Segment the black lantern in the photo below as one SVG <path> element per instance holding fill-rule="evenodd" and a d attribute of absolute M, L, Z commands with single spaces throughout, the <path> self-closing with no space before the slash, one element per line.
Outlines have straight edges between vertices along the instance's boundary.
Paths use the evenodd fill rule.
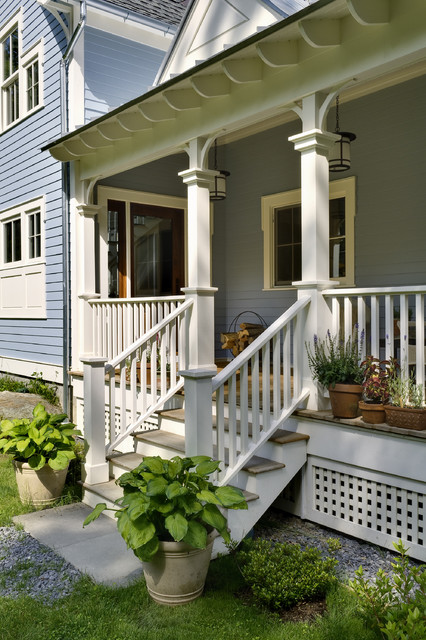
<path fill-rule="evenodd" d="M 230 173 L 229 171 L 223 170 L 219 170 L 217 166 L 217 140 L 215 140 L 214 147 L 214 170 L 219 172 L 214 178 L 214 182 L 213 186 L 210 191 L 210 200 L 215 201 L 224 200 L 226 197 L 226 180 Z"/>
<path fill-rule="evenodd" d="M 339 96 L 336 97 L 336 124 L 335 133 L 341 137 L 336 141 L 330 151 L 329 158 L 329 172 L 340 172 L 348 170 L 351 166 L 350 149 L 350 143 L 356 139 L 356 135 L 350 132 L 344 132 L 340 131 L 339 122 Z"/>

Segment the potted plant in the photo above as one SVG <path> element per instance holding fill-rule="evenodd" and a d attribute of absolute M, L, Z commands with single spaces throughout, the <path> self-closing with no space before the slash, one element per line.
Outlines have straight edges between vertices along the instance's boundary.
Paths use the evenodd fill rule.
<path fill-rule="evenodd" d="M 117 501 L 118 508 L 114 508 L 118 529 L 128 546 L 142 562 L 148 591 L 152 598 L 159 603 L 174 605 L 186 603 L 200 596 L 203 590 L 209 564 L 214 538 L 220 534 L 226 542 L 230 542 L 226 517 L 221 513 L 221 509 L 247 509 L 247 504 L 241 490 L 227 486 L 217 487 L 207 478 L 218 469 L 220 463 L 206 456 L 182 457 L 177 456 L 169 460 L 158 457 L 146 457 L 138 467 L 118 478 L 116 483 L 123 488 L 123 497 Z M 97 518 L 108 506 L 104 503 L 99 503 L 84 521 L 84 527 Z"/>
<path fill-rule="evenodd" d="M 415 379 L 411 376 L 407 377 L 401 376 L 397 376 L 389 381 L 389 404 L 385 406 L 386 417 L 386 421 L 389 425 L 414 430 L 426 430 L 426 425 L 425 391 L 423 384 L 416 384 Z"/>
<path fill-rule="evenodd" d="M 0 425 L 0 453 L 9 454 L 13 459 L 19 494 L 22 502 L 29 502 L 37 506 L 48 505 L 55 501 L 62 493 L 70 460 L 77 458 L 74 449 L 75 443 L 74 436 L 81 435 L 80 431 L 75 429 L 73 424 L 63 421 L 67 418 L 66 414 L 49 415 L 42 404 L 38 403 L 33 410 L 33 419 L 27 419 L 1 420 Z"/>
<path fill-rule="evenodd" d="M 388 403 L 389 399 L 389 381 L 395 377 L 399 366 L 395 358 L 381 361 L 370 354 L 361 364 L 363 372 L 363 379 L 362 383 L 363 391 L 363 399 L 359 402 L 359 406 L 364 422 L 375 424 L 384 423 L 386 419 L 385 409 L 384 405 Z"/>
<path fill-rule="evenodd" d="M 358 338 L 358 328 L 356 324 L 353 335 L 345 342 L 337 336 L 332 336 L 328 329 L 325 340 L 320 340 L 315 334 L 313 350 L 310 345 L 306 344 L 309 365 L 314 379 L 324 386 L 329 389 L 332 409 L 334 417 L 341 418 L 355 418 L 358 413 L 358 406 L 362 393 L 362 383 L 361 355 L 364 332 Z"/>

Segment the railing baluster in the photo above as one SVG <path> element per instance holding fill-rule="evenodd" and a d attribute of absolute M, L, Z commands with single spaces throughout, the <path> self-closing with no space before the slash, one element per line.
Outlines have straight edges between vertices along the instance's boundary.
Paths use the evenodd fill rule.
<path fill-rule="evenodd" d="M 358 326 L 359 336 L 365 336 L 361 346 L 361 358 L 364 359 L 366 355 L 367 349 L 367 334 L 366 311 L 366 306 L 364 298 L 358 295 L 357 300 L 357 308 Z"/>
<path fill-rule="evenodd" d="M 380 359 L 380 333 L 379 329 L 380 323 L 380 308 L 377 295 L 371 295 L 371 315 L 370 328 L 371 334 L 371 354 L 376 357 Z"/>
<path fill-rule="evenodd" d="M 116 427 L 115 423 L 116 415 L 116 389 L 115 372 L 114 368 L 109 374 L 109 403 L 110 425 L 110 442 L 114 441 L 116 437 Z"/>
<path fill-rule="evenodd" d="M 274 419 L 277 419 L 281 411 L 281 339 L 281 332 L 279 332 L 272 338 L 272 348 L 273 352 L 272 363 L 272 375 L 273 397 L 273 413 Z"/>
<path fill-rule="evenodd" d="M 251 359 L 251 368 L 252 378 L 251 382 L 252 398 L 252 437 L 254 442 L 258 441 L 260 433 L 260 421 L 259 412 L 260 406 L 259 399 L 260 395 L 259 372 L 259 351 L 257 351 Z"/>
<path fill-rule="evenodd" d="M 268 430 L 270 419 L 270 342 L 268 341 L 262 349 L 261 383 L 262 387 L 262 430 Z"/>
<path fill-rule="evenodd" d="M 216 393 L 216 455 L 218 460 L 222 462 L 219 478 L 223 476 L 225 472 L 225 428 L 224 405 L 224 387 L 220 387 Z"/>
<path fill-rule="evenodd" d="M 400 295 L 400 345 L 401 353 L 400 357 L 401 361 L 401 372 L 404 377 L 407 377 L 409 372 L 408 361 L 408 354 L 409 332 L 408 318 L 409 314 L 408 299 L 408 295 Z"/>
<path fill-rule="evenodd" d="M 415 301 L 416 343 L 416 383 L 424 385 L 425 375 L 425 330 L 425 321 L 424 298 L 424 294 L 416 294 Z"/>
<path fill-rule="evenodd" d="M 352 336 L 354 323 L 352 315 L 353 313 L 353 309 L 351 299 L 348 295 L 344 299 L 344 339 L 346 343 Z"/>
<path fill-rule="evenodd" d="M 249 399 L 248 394 L 248 362 L 243 364 L 240 370 L 240 403 L 239 401 L 240 409 L 240 432 L 241 450 L 247 450 L 249 436 L 248 429 L 249 425 L 248 414 Z"/>
<path fill-rule="evenodd" d="M 389 295 L 385 295 L 385 359 L 387 360 L 394 355 L 394 317 L 393 296 Z"/>
<path fill-rule="evenodd" d="M 126 415 L 126 362 L 124 361 L 120 367 L 120 432 L 121 434 L 125 433 L 127 424 Z"/>
<path fill-rule="evenodd" d="M 236 440 L 237 436 L 236 415 L 236 373 L 228 380 L 228 401 L 229 413 L 228 420 L 229 424 L 228 439 L 229 437 L 228 448 L 229 453 L 228 466 L 232 467 L 235 465 L 237 456 L 237 449 Z"/>
<path fill-rule="evenodd" d="M 290 351 L 291 343 L 291 333 L 288 326 L 283 327 L 283 408 L 289 408 L 291 401 L 291 349 Z"/>

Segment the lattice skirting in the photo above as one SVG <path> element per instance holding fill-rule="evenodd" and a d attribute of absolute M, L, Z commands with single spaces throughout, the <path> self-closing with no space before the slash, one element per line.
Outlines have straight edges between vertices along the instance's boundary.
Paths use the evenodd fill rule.
<path fill-rule="evenodd" d="M 303 482 L 299 476 L 283 493 L 280 505 L 291 512 L 323 525 L 393 550 L 392 542 L 401 539 L 409 549 L 409 555 L 426 562 L 426 484 L 404 478 L 383 474 L 369 470 L 315 457 L 309 457 Z"/>

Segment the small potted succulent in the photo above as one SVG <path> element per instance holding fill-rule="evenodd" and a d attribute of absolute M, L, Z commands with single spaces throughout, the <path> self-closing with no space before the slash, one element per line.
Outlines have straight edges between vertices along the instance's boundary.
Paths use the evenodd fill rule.
<path fill-rule="evenodd" d="M 413 430 L 426 430 L 426 421 L 425 390 L 423 384 L 417 384 L 413 376 L 396 376 L 389 381 L 389 402 L 385 407 L 386 417 L 386 421 L 389 425 Z"/>
<path fill-rule="evenodd" d="M 362 383 L 363 391 L 363 400 L 360 401 L 359 406 L 362 415 L 363 421 L 372 424 L 384 423 L 386 419 L 385 409 L 384 405 L 388 404 L 390 395 L 389 390 L 389 382 L 396 376 L 399 366 L 395 358 L 391 358 L 388 360 L 381 360 L 369 354 L 361 364 L 363 372 L 363 379 Z"/>
<path fill-rule="evenodd" d="M 329 390 L 332 409 L 334 417 L 341 418 L 355 418 L 358 413 L 358 404 L 362 394 L 362 378 L 361 357 L 364 332 L 358 337 L 358 326 L 355 325 L 354 334 L 345 341 L 336 336 L 332 336 L 329 329 L 324 340 L 319 339 L 318 336 L 314 336 L 314 345 L 306 344 L 309 365 L 313 378 Z"/>
<path fill-rule="evenodd" d="M 184 457 L 177 456 L 169 460 L 158 457 L 146 457 L 138 467 L 118 478 L 117 484 L 123 488 L 123 497 L 116 502 L 115 515 L 118 529 L 128 546 L 142 562 L 148 591 L 152 598 L 161 604 L 178 605 L 193 600 L 201 595 L 208 569 L 214 538 L 220 534 L 226 542 L 230 542 L 230 535 L 227 528 L 227 521 L 221 510 L 226 509 L 247 509 L 247 503 L 241 491 L 229 486 L 217 487 L 207 477 L 218 470 L 220 463 L 206 456 Z M 99 503 L 84 521 L 84 527 L 97 518 L 108 506 L 104 503 Z"/>
<path fill-rule="evenodd" d="M 33 411 L 33 419 L 8 419 L 0 421 L 0 453 L 12 455 L 19 493 L 22 502 L 29 502 L 37 506 L 43 506 L 51 504 L 61 495 L 64 485 L 70 460 L 76 458 L 75 447 L 75 436 L 82 435 L 67 419 L 67 414 L 49 415 L 42 403 L 38 403 Z"/>

